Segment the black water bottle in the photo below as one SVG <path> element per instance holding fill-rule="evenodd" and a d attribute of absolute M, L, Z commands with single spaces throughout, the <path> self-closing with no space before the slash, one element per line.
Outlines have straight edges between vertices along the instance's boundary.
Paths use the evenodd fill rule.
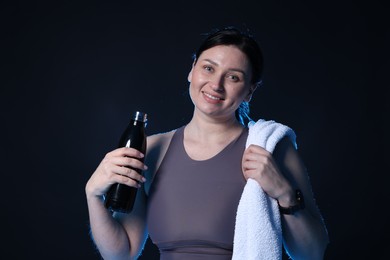
<path fill-rule="evenodd" d="M 146 138 L 145 129 L 147 121 L 147 114 L 142 112 L 137 111 L 133 116 L 129 124 L 123 133 L 119 141 L 118 147 L 130 147 L 135 149 L 145 154 L 146 152 Z M 135 199 L 137 192 L 137 188 L 132 187 L 122 184 L 116 183 L 111 186 L 105 196 L 105 207 L 113 211 L 125 213 L 130 213 L 133 207 Z M 141 174 L 141 170 L 135 169 L 139 173 Z"/>

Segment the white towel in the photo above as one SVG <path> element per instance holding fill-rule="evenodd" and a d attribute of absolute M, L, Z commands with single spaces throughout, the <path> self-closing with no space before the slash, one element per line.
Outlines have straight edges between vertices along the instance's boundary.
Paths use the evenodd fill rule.
<path fill-rule="evenodd" d="M 258 183 L 252 179 L 248 179 L 241 196 L 237 210 L 233 248 L 233 255 L 232 260 L 265 260 L 282 259 L 282 232 L 280 216 L 277 201 L 266 194 Z M 272 153 L 276 145 L 284 136 L 288 136 L 296 148 L 296 136 L 293 130 L 286 126 L 271 120 L 267 121 L 261 119 L 256 122 L 252 121 L 248 123 L 249 131 L 246 147 L 252 144 L 258 145 Z"/>

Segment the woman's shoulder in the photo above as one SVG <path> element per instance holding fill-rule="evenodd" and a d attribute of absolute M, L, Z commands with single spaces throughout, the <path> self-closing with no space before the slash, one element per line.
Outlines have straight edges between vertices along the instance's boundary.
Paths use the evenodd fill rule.
<path fill-rule="evenodd" d="M 148 136 L 147 141 L 147 152 L 145 160 L 145 164 L 148 166 L 148 170 L 144 171 L 145 178 L 151 180 L 145 183 L 145 190 L 146 194 L 149 194 L 149 190 L 152 182 L 157 171 L 163 159 L 171 141 L 173 136 L 177 129 L 175 129 L 170 131 L 166 132 L 159 133 Z"/>
<path fill-rule="evenodd" d="M 157 161 L 163 157 L 168 148 L 173 136 L 179 128 L 168 131 L 158 133 L 148 136 L 147 139 L 147 153 L 149 156 L 153 161 L 157 159 Z"/>
<path fill-rule="evenodd" d="M 148 147 L 152 147 L 161 145 L 166 143 L 167 142 L 169 143 L 177 129 L 174 129 L 166 132 L 158 133 L 151 135 L 147 137 L 147 141 Z"/>

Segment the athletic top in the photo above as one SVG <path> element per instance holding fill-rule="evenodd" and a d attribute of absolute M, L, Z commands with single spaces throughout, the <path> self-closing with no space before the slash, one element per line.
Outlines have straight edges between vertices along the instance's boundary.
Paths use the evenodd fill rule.
<path fill-rule="evenodd" d="M 186 152 L 183 144 L 184 130 L 184 125 L 175 132 L 164 158 L 154 178 L 150 191 L 147 204 L 147 222 L 149 234 L 152 241 L 159 248 L 161 260 L 169 260 L 184 259 L 188 260 L 199 259 L 222 260 L 231 259 L 232 255 L 235 220 L 238 204 L 246 182 L 242 172 L 241 163 L 248 132 L 247 128 L 234 140 L 215 156 L 209 159 L 199 161 L 191 159 Z"/>

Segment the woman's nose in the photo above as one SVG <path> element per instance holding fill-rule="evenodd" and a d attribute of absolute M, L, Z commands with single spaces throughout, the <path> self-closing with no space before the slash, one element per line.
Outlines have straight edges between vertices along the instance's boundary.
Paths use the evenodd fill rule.
<path fill-rule="evenodd" d="M 220 93 L 224 91 L 224 77 L 220 76 L 215 76 L 211 81 L 212 86 L 212 90 L 218 93 Z"/>

